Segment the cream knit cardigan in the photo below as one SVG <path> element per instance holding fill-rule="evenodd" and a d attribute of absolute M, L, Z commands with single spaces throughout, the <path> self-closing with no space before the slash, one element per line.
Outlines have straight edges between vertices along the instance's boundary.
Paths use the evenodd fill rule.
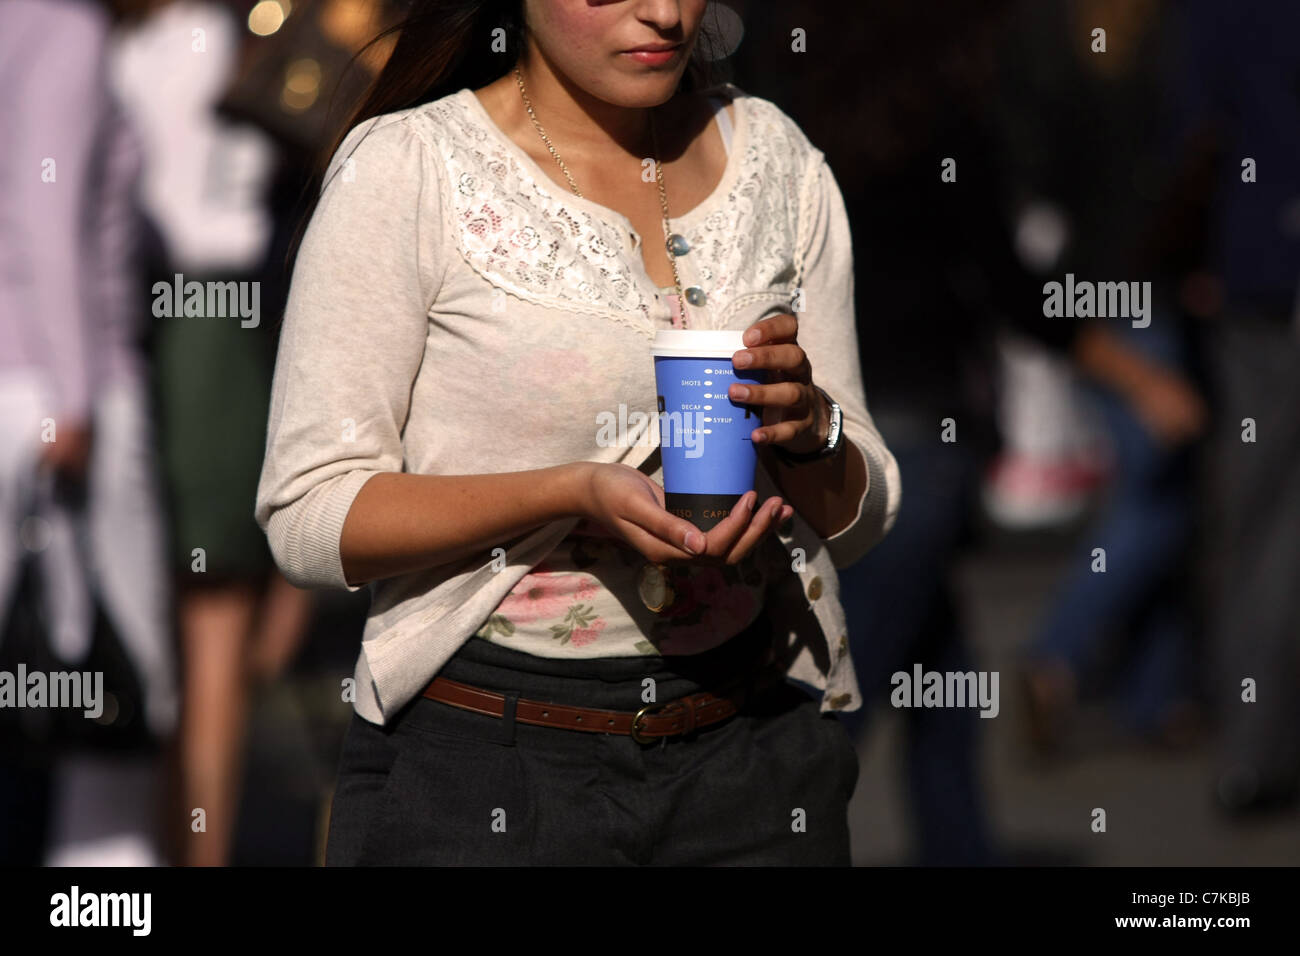
<path fill-rule="evenodd" d="M 298 255 L 281 332 L 255 516 L 285 577 L 298 586 L 349 588 L 342 570 L 338 540 L 350 505 L 362 485 L 376 473 L 473 474 L 538 469 L 580 459 L 643 466 L 657 445 L 656 393 L 648 343 L 670 309 L 642 265 L 641 238 L 625 216 L 559 187 L 493 122 L 471 90 L 463 89 L 426 104 L 378 117 L 353 128 L 332 159 L 319 203 Z M 835 571 L 857 560 L 889 530 L 900 504 L 900 475 L 865 406 L 853 312 L 853 265 L 848 221 L 840 191 L 822 155 L 778 106 L 728 85 L 719 89 L 735 103 L 733 142 L 724 176 L 709 198 L 669 223 L 691 246 L 678 261 L 683 286 L 703 288 L 708 302 L 689 311 L 694 328 L 743 329 L 773 311 L 794 311 L 816 381 L 842 406 L 845 437 L 863 453 L 870 479 L 851 525 L 827 539 L 820 538 L 796 513 L 779 537 L 791 554 L 791 572 L 768 596 L 768 612 L 785 649 L 786 675 L 822 691 L 821 711 L 860 707 Z M 371 601 L 355 672 L 355 710 L 372 723 L 384 723 L 423 688 L 522 577 L 551 551 L 579 520 L 576 516 L 546 524 L 464 561 L 370 582 Z M 645 430 L 616 448 L 597 445 L 597 416 L 620 406 L 649 413 Z M 780 491 L 759 467 L 759 501 Z"/>

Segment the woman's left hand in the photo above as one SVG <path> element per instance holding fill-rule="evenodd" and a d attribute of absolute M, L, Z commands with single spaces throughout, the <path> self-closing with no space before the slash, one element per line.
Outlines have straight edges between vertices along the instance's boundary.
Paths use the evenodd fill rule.
<path fill-rule="evenodd" d="M 829 410 L 821 395 L 812 385 L 812 370 L 806 354 L 797 343 L 798 319 L 791 313 L 780 313 L 762 319 L 745 331 L 744 338 L 746 348 L 733 354 L 733 364 L 737 370 L 767 369 L 767 384 L 732 384 L 727 393 L 731 400 L 762 407 L 762 426 L 754 430 L 751 437 L 756 445 L 778 445 L 795 454 L 812 452 L 825 445 Z"/>

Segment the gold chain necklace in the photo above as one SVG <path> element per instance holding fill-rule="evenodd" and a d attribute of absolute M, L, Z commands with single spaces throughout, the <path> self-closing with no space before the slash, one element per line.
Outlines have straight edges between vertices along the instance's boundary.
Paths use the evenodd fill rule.
<path fill-rule="evenodd" d="M 667 202 L 653 112 L 649 113 L 655 170 L 662 215 L 665 245 L 673 275 L 678 304 L 684 327 L 689 327 L 687 320 L 686 301 L 680 282 L 672 240 Z M 526 110 L 535 128 L 574 192 L 580 198 L 584 198 L 564 163 L 537 118 L 526 92 L 520 70 L 516 67 L 513 72 Z"/>

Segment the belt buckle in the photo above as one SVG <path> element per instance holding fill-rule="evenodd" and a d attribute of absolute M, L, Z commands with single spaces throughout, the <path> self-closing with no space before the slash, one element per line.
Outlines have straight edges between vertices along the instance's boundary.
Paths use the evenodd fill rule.
<path fill-rule="evenodd" d="M 634 716 L 632 721 L 630 734 L 634 741 L 643 744 L 649 744 L 660 738 L 650 738 L 642 737 L 639 732 L 639 723 L 644 716 L 650 711 L 666 707 L 667 703 L 653 703 L 639 709 Z"/>

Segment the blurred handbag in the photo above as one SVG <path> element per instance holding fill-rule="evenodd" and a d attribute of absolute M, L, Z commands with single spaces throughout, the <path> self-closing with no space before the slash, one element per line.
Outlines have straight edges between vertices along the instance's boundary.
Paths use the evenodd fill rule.
<path fill-rule="evenodd" d="M 231 120 L 252 123 L 288 149 L 311 155 L 326 147 L 370 85 L 373 75 L 351 49 L 333 40 L 321 27 L 321 16 L 338 0 L 300 0 L 279 30 L 268 36 L 247 36 L 237 74 L 217 106 L 218 114 Z"/>
<path fill-rule="evenodd" d="M 29 675 L 42 674 L 45 682 L 44 706 L 0 706 L 0 741 L 5 752 L 41 752 L 48 757 L 61 752 L 155 753 L 161 742 L 154 737 L 144 716 L 144 689 L 98 594 L 91 588 L 94 611 L 91 643 L 84 659 L 72 662 L 62 660 L 54 650 L 45 584 L 33 552 L 24 548 L 9 605 L 0 609 L 0 669 L 12 683 L 12 692 L 31 702 Z M 52 706 L 54 689 L 53 674 L 82 674 L 81 706 Z M 84 504 L 75 486 L 59 492 L 73 508 Z M 102 674 L 102 681 L 85 686 L 85 674 Z M 98 717 L 85 716 L 89 709 L 101 709 Z"/>

